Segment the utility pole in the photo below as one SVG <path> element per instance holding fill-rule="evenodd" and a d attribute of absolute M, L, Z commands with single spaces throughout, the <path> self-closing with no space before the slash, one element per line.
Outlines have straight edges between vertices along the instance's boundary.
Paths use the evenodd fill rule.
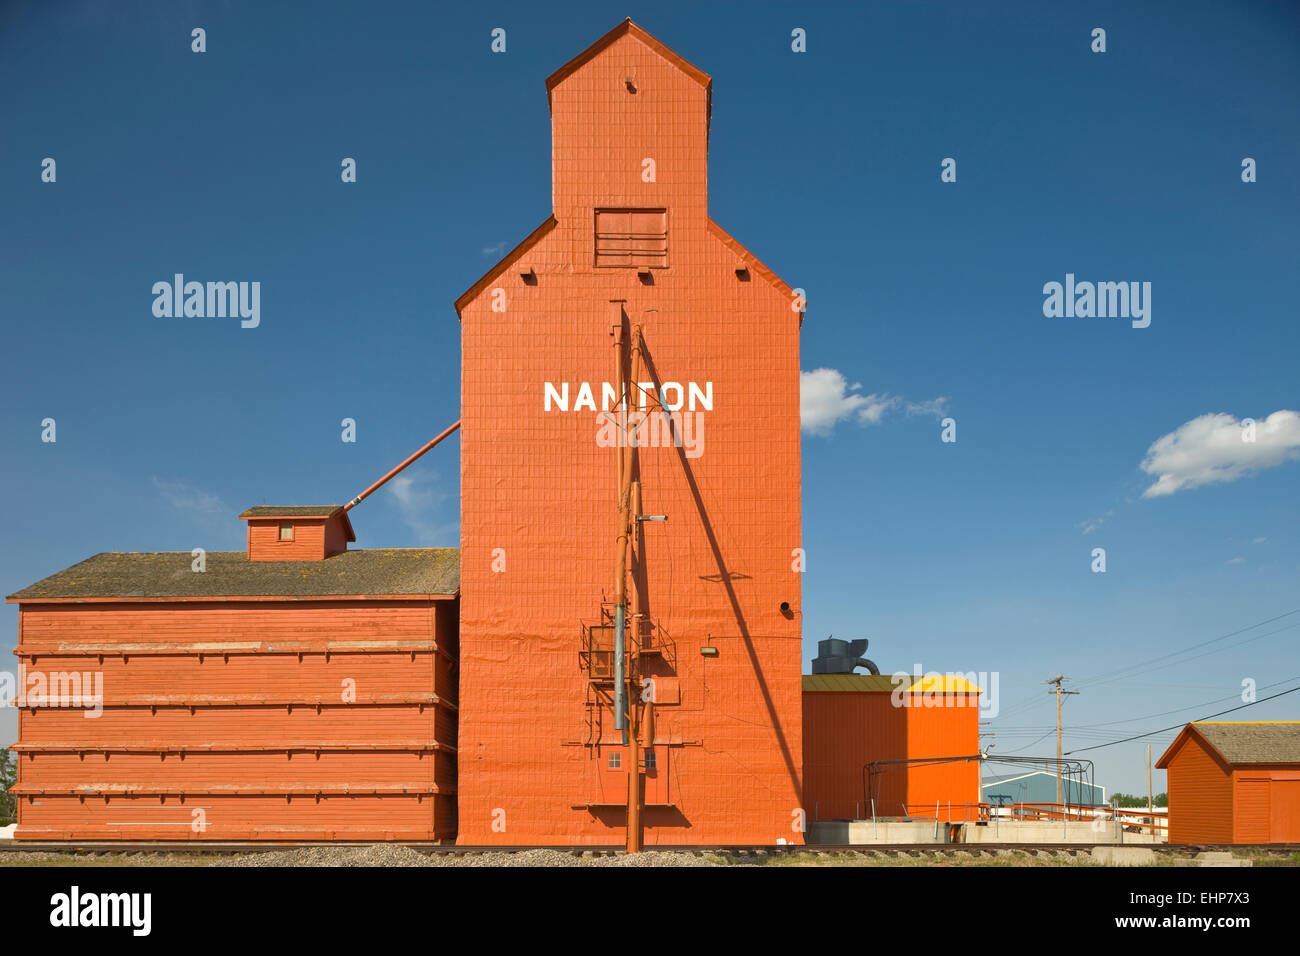
<path fill-rule="evenodd" d="M 620 303 L 618 310 L 620 325 L 615 333 L 619 388 L 623 401 L 622 429 L 629 434 L 625 448 L 616 448 L 619 484 L 619 506 L 615 590 L 614 709 L 615 730 L 622 730 L 623 741 L 628 748 L 628 773 L 626 847 L 628 854 L 642 850 L 641 793 L 641 764 L 639 714 L 634 694 L 629 694 L 628 681 L 639 674 L 640 603 L 639 586 L 634 579 L 632 593 L 632 636 L 629 653 L 627 634 L 629 602 L 627 581 L 629 564 L 628 558 L 640 497 L 639 483 L 632 480 L 637 454 L 633 436 L 631 396 L 640 378 L 643 345 L 639 324 L 631 329 L 631 343 L 622 340 L 622 307 Z M 631 373 L 630 380 L 623 377 L 629 364 Z M 634 557 L 639 568 L 641 557 L 639 553 Z"/>
<path fill-rule="evenodd" d="M 1153 810 L 1152 777 L 1151 744 L 1147 743 L 1147 766 L 1148 788 L 1148 808 L 1149 812 Z"/>
<path fill-rule="evenodd" d="M 1078 695 L 1078 691 L 1066 691 L 1062 689 L 1062 682 L 1066 679 L 1063 674 L 1059 674 L 1045 682 L 1051 685 L 1055 685 L 1055 690 L 1048 692 L 1056 695 L 1056 804 L 1063 805 L 1062 792 L 1062 722 L 1061 711 L 1063 695 Z"/>

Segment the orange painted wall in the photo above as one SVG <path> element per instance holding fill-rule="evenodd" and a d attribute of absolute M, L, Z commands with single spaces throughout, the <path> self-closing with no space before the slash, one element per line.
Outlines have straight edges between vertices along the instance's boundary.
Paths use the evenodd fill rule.
<path fill-rule="evenodd" d="M 19 709 L 17 839 L 451 839 L 455 832 L 456 726 L 455 601 L 394 601 L 176 602 L 21 605 L 19 657 L 29 675 L 85 673 L 83 694 L 102 687 L 102 714 L 91 707 L 39 706 Z M 198 809 L 205 829 L 194 829 Z"/>
<path fill-rule="evenodd" d="M 703 455 L 690 459 L 674 447 L 639 450 L 644 514 L 667 514 L 668 522 L 642 525 L 643 572 L 639 579 L 645 610 L 676 640 L 677 666 L 659 673 L 679 680 L 679 703 L 659 706 L 654 717 L 673 807 L 646 811 L 646 843 L 766 843 L 800 838 L 792 826 L 802 799 L 800 575 L 792 570 L 792 551 L 800 546 L 799 327 L 789 288 L 750 260 L 749 282 L 735 275 L 747 254 L 707 218 L 708 89 L 629 31 L 560 82 L 552 91 L 554 223 L 531 246 L 462 300 L 462 573 L 459 841 L 471 844 L 621 844 L 624 812 L 585 808 L 609 788 L 602 762 L 616 739 L 607 713 L 602 746 L 588 743 L 585 676 L 578 666 L 583 621 L 594 622 L 613 589 L 617 498 L 615 451 L 598 445 L 595 413 L 544 411 L 544 382 L 569 382 L 571 403 L 581 382 L 591 382 L 599 407 L 602 382 L 615 381 L 610 300 L 621 300 L 630 322 L 642 324 L 649 356 L 660 381 L 712 383 L 714 410 L 705 412 Z M 635 270 L 594 266 L 594 210 L 603 207 L 667 208 L 669 265 L 644 285 Z M 644 158 L 655 159 L 657 182 L 642 181 Z M 535 285 L 519 278 L 524 265 L 536 272 Z M 720 649 L 717 659 L 701 657 L 705 644 Z"/>
<path fill-rule="evenodd" d="M 1169 842 L 1177 844 L 1190 843 L 1233 843 L 1233 786 L 1231 769 L 1207 749 L 1197 735 L 1191 734 L 1166 766 L 1169 801 Z"/>
<path fill-rule="evenodd" d="M 319 560 L 326 556 L 326 520 L 293 519 L 295 520 L 249 520 L 247 531 L 247 553 L 250 560 Z M 292 524 L 294 528 L 293 540 L 281 541 L 279 537 L 280 524 Z"/>
<path fill-rule="evenodd" d="M 1288 765 L 1237 767 L 1232 772 L 1233 800 L 1233 843 L 1300 843 L 1300 766 Z"/>
<path fill-rule="evenodd" d="M 871 816 L 870 795 L 864 793 L 863 766 L 871 761 L 972 755 L 979 752 L 978 694 L 934 694 L 931 699 L 951 705 L 894 707 L 889 692 L 807 692 L 803 693 L 805 795 L 810 820 L 859 819 Z M 875 808 L 876 816 L 933 815 L 938 800 L 941 818 L 956 820 L 967 819 L 980 799 L 978 760 L 892 770 L 880 776 Z"/>

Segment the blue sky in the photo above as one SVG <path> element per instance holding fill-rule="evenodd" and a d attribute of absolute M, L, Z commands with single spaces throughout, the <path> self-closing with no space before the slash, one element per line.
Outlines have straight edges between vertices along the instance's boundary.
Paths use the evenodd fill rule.
<path fill-rule="evenodd" d="M 10 504 L 0 556 L 0 587 L 6 594 L 99 551 L 242 547 L 237 511 L 254 504 L 345 501 L 458 416 L 460 332 L 451 302 L 549 213 L 550 139 L 544 77 L 627 15 L 714 78 L 709 194 L 712 216 L 808 298 L 801 367 L 837 370 L 850 390 L 820 390 L 821 428 L 804 439 L 805 657 L 822 636 L 867 637 L 882 669 L 999 672 L 995 752 L 1050 753 L 1053 710 L 1043 680 L 1063 671 L 1084 691 L 1065 705 L 1068 750 L 1232 707 L 1246 677 L 1280 691 L 1300 684 L 1300 613 L 1148 667 L 1117 671 L 1300 609 L 1300 471 L 1294 417 L 1297 395 L 1300 187 L 1300 15 L 1288 4 L 769 4 L 502 4 L 8 3 L 0 11 L 0 209 L 6 373 L 0 387 L 0 494 Z M 458 443 L 451 439 L 364 507 L 358 547 L 456 544 Z M 151 285 L 174 275 L 262 281 L 261 324 L 153 317 Z M 1070 273 L 1082 280 L 1151 282 L 1151 323 L 1044 317 L 1043 286 Z M 1145 788 L 1144 741 L 1095 751 L 1098 781 L 1112 790 Z M 1298 693 L 1240 713 L 1255 720 L 1300 718 Z M 1244 417 L 1274 423 L 1249 449 L 1231 441 Z M 16 643 L 17 610 L 0 610 L 0 647 Z M 339 183 L 343 156 L 358 159 L 358 183 Z M 357 419 L 358 443 L 339 442 L 341 418 Z M 507 53 L 489 52 L 492 28 L 507 29 Z M 940 442 L 941 416 L 957 421 L 957 442 Z M 189 51 L 193 27 L 207 29 L 207 53 Z M 807 30 L 807 53 L 790 51 L 792 28 Z M 939 181 L 943 158 L 957 159 L 957 182 Z M 1090 52 L 1092 28 L 1107 30 L 1107 52 Z M 39 441 L 45 417 L 57 420 L 57 444 Z M 1241 182 L 1242 158 L 1257 160 L 1258 182 Z M 57 160 L 57 182 L 41 183 L 42 158 Z M 1144 498 L 1160 474 L 1178 491 Z M 1106 549 L 1106 574 L 1090 571 L 1095 547 Z M 1149 448 L 1169 440 L 1144 472 Z M 1194 486 L 1207 473 L 1234 479 Z"/>

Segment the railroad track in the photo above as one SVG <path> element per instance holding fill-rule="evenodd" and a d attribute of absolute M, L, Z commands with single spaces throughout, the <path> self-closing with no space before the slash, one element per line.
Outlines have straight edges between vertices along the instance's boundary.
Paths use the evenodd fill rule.
<path fill-rule="evenodd" d="M 293 850 L 316 847 L 339 849 L 384 845 L 404 846 L 426 855 L 474 856 L 484 854 L 512 854 L 542 849 L 575 855 L 614 856 L 624 853 L 621 847 L 577 845 L 567 846 L 464 846 L 422 843 L 334 842 L 242 843 L 203 843 L 152 841 L 93 841 L 37 842 L 6 840 L 0 843 L 0 853 L 37 853 L 76 856 L 99 856 L 109 854 L 147 854 L 214 857 Z M 1029 854 L 1050 853 L 1071 855 L 1090 854 L 1095 847 L 1118 846 L 1112 843 L 1065 844 L 1059 843 L 991 843 L 959 844 L 788 845 L 719 846 L 650 846 L 647 851 L 688 853 L 696 856 L 719 855 L 742 859 L 761 859 L 793 854 L 808 854 L 831 857 L 840 856 L 881 855 L 899 857 L 952 857 L 958 854 L 973 856 L 1011 851 Z M 1151 849 L 1161 855 L 1193 857 L 1202 851 L 1247 850 L 1288 853 L 1300 852 L 1300 844 L 1199 845 L 1124 844 Z"/>

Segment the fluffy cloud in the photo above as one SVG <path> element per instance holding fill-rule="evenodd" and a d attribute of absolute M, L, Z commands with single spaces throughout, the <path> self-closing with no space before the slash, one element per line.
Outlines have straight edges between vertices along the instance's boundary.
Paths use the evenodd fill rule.
<path fill-rule="evenodd" d="M 448 496 L 437 484 L 439 476 L 437 472 L 398 475 L 387 485 L 387 491 L 396 501 L 403 523 L 415 533 L 417 540 L 421 546 L 434 546 L 446 540 L 451 529 L 439 523 L 435 518 L 435 513 Z"/>
<path fill-rule="evenodd" d="M 800 408 L 802 429 L 811 434 L 828 436 L 839 421 L 853 420 L 862 426 L 879 424 L 890 411 L 902 411 L 909 415 L 922 414 L 942 417 L 946 412 L 947 398 L 941 397 L 919 403 L 882 393 L 860 394 L 861 383 L 849 384 L 841 372 L 830 368 L 822 368 L 811 371 L 802 371 L 800 378 Z"/>
<path fill-rule="evenodd" d="M 155 488 L 171 506 L 177 509 L 205 516 L 212 515 L 227 516 L 232 512 L 219 497 L 180 481 L 165 481 L 151 475 L 151 481 Z"/>
<path fill-rule="evenodd" d="M 1189 421 L 1152 444 L 1140 466 L 1143 471 L 1158 479 L 1142 493 L 1144 498 L 1167 496 L 1179 491 L 1209 484 L 1231 482 L 1300 457 L 1300 413 L 1289 410 L 1279 410 L 1255 423 L 1255 441 L 1245 441 L 1242 421 L 1227 413 L 1206 414 Z"/>

